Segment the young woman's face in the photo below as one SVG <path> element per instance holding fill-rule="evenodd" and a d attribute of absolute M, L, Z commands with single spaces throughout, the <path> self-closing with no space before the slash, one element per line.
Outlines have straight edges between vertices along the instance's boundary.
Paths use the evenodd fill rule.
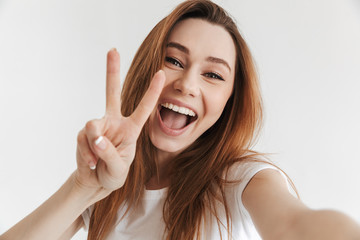
<path fill-rule="evenodd" d="M 176 25 L 170 35 L 167 43 L 164 70 L 166 77 L 165 85 L 158 101 L 158 106 L 149 117 L 149 131 L 151 140 L 154 145 L 160 152 L 172 155 L 177 154 L 183 150 L 191 144 L 217 121 L 221 114 L 232 92 L 234 83 L 235 60 L 236 54 L 234 43 L 230 35 L 223 27 L 198 19 L 188 19 L 180 22 Z"/>

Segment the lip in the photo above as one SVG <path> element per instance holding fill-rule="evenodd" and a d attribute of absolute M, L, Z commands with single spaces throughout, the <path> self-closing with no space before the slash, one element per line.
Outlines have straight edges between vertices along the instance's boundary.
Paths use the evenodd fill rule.
<path fill-rule="evenodd" d="M 196 116 L 197 114 L 194 109 L 190 107 L 187 105 L 175 100 L 165 99 L 163 99 L 159 105 L 158 105 L 156 113 L 158 120 L 160 128 L 166 135 L 173 136 L 178 136 L 184 133 L 195 121 L 192 122 L 183 128 L 181 129 L 172 129 L 167 127 L 162 120 L 161 116 L 160 115 L 161 103 L 171 103 L 176 105 L 179 106 L 188 108 L 195 112 Z"/>
<path fill-rule="evenodd" d="M 171 103 L 180 107 L 184 107 L 189 109 L 193 111 L 196 115 L 196 116 L 198 115 L 196 110 L 192 107 L 191 106 L 181 102 L 181 101 L 175 99 L 165 98 L 160 100 L 160 105 L 164 103 Z"/>

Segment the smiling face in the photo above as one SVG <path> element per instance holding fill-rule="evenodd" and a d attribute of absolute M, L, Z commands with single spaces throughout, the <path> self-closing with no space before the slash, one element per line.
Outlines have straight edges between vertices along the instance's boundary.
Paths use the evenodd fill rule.
<path fill-rule="evenodd" d="M 219 118 L 232 92 L 234 83 L 235 63 L 236 52 L 233 41 L 229 33 L 221 26 L 212 24 L 204 20 L 190 18 L 177 23 L 170 35 L 166 47 L 166 55 L 164 69 L 166 77 L 165 85 L 158 101 L 158 106 L 151 114 L 149 120 L 149 132 L 150 138 L 154 146 L 158 149 L 159 153 L 168 156 L 173 156 L 179 153 L 191 144 L 215 123 Z"/>

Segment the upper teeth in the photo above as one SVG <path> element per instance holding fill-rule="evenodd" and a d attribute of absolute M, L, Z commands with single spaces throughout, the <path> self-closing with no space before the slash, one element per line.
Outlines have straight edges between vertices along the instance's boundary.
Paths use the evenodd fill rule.
<path fill-rule="evenodd" d="M 162 106 L 169 109 L 182 114 L 187 115 L 194 117 L 196 115 L 193 111 L 189 109 L 184 107 L 180 107 L 171 103 L 164 103 L 160 105 Z"/>

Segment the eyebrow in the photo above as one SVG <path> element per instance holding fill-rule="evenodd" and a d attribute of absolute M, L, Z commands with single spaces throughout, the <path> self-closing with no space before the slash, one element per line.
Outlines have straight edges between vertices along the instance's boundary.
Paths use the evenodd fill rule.
<path fill-rule="evenodd" d="M 170 47 L 175 48 L 187 54 L 189 54 L 189 49 L 182 45 L 178 43 L 174 42 L 169 42 L 166 46 L 166 47 Z"/>
<path fill-rule="evenodd" d="M 222 64 L 226 67 L 227 67 L 230 72 L 231 72 L 231 69 L 228 63 L 224 60 L 220 58 L 212 57 L 211 56 L 206 59 L 208 62 L 218 63 Z"/>
<path fill-rule="evenodd" d="M 228 68 L 231 73 L 231 69 L 228 63 L 223 59 L 215 57 L 210 56 L 206 58 L 206 61 L 210 62 L 217 63 L 221 64 Z M 175 48 L 182 52 L 186 53 L 184 54 L 189 54 L 189 49 L 182 45 L 178 43 L 174 42 L 170 42 L 165 46 L 168 47 Z"/>

